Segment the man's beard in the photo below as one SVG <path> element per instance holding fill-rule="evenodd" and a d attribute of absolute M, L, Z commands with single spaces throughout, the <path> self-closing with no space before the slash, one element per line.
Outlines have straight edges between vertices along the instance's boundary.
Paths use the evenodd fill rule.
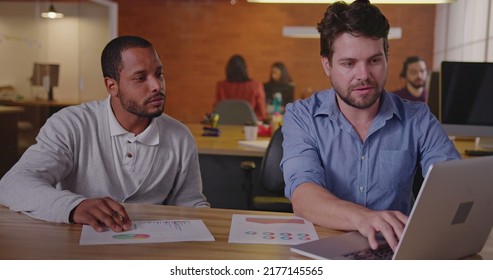
<path fill-rule="evenodd" d="M 377 88 L 374 84 L 375 83 L 361 83 L 355 86 L 349 86 L 347 90 L 347 94 L 345 95 L 341 94 L 339 90 L 338 89 L 334 87 L 337 94 L 343 102 L 350 106 L 354 108 L 361 109 L 365 109 L 369 108 L 376 103 L 379 99 L 381 95 L 381 90 L 380 93 L 370 95 L 362 101 L 358 101 L 354 98 L 353 98 L 351 94 L 354 88 L 358 86 L 362 86 L 370 84 L 374 89 Z"/>
<path fill-rule="evenodd" d="M 408 81 L 409 84 L 415 89 L 419 89 L 424 87 L 425 85 L 426 84 L 422 81 L 415 82 L 411 81 Z"/>
<path fill-rule="evenodd" d="M 122 105 L 123 108 L 127 111 L 140 117 L 148 118 L 151 119 L 159 116 L 164 113 L 164 108 L 166 97 L 165 93 L 161 92 L 152 96 L 145 100 L 144 104 L 148 104 L 151 99 L 162 96 L 163 98 L 163 103 L 161 107 L 162 108 L 160 108 L 154 112 L 149 113 L 144 110 L 143 108 L 139 108 L 139 105 L 133 100 L 127 99 L 125 94 L 122 94 L 121 91 L 119 95 L 120 97 L 120 101 Z"/>

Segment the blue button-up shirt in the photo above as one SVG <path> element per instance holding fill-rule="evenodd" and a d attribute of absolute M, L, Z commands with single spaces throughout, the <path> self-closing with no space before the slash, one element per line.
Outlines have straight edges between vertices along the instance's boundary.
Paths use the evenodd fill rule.
<path fill-rule="evenodd" d="M 284 154 L 281 163 L 286 184 L 285 195 L 290 198 L 294 190 L 302 183 L 311 182 L 322 186 L 341 199 L 350 201 L 375 210 L 398 210 L 409 215 L 413 205 L 412 184 L 417 165 L 420 164 L 424 174 L 433 163 L 461 158 L 459 153 L 425 103 L 406 101 L 393 94 L 382 93 L 380 109 L 369 130 L 366 138 L 363 143 L 352 126 L 341 112 L 337 104 L 335 91 L 332 89 L 319 92 L 304 100 L 297 101 L 287 106 L 283 121 L 282 131 L 284 136 L 283 148 Z"/>

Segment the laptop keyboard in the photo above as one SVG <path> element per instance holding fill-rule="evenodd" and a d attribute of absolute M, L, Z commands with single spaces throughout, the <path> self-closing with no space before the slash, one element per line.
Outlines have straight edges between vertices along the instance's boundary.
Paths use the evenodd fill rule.
<path fill-rule="evenodd" d="M 392 249 L 390 247 L 387 243 L 380 245 L 377 250 L 373 250 L 370 248 L 360 251 L 349 253 L 342 256 L 346 257 L 347 259 L 358 260 L 388 260 L 392 259 L 393 253 Z"/>

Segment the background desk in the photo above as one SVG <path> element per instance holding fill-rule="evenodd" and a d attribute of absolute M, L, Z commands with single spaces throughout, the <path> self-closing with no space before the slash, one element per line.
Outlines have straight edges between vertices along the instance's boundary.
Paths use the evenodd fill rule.
<path fill-rule="evenodd" d="M 31 145 L 35 143 L 35 138 L 39 132 L 40 128 L 44 125 L 47 119 L 53 114 L 63 108 L 68 106 L 78 104 L 75 102 L 62 102 L 53 100 L 33 99 L 25 99 L 21 100 L 0 100 L 0 104 L 10 107 L 20 107 L 24 109 L 22 113 L 19 116 L 19 129 L 18 138 L 19 147 L 18 152 L 19 156 Z"/>
<path fill-rule="evenodd" d="M 470 157 L 465 154 L 465 150 L 473 150 L 476 148 L 475 145 L 475 141 L 474 139 L 466 138 L 458 138 L 453 141 L 453 142 L 456 148 L 459 152 L 460 153 L 462 158 L 466 158 Z"/>
<path fill-rule="evenodd" d="M 204 188 L 203 189 L 204 193 L 213 207 L 219 208 L 240 209 L 247 209 L 246 198 L 242 186 L 244 179 L 244 175 L 239 166 L 242 161 L 252 161 L 256 163 L 257 167 L 253 174 L 254 195 L 267 195 L 265 191 L 259 188 L 259 170 L 264 153 L 264 151 L 256 149 L 245 147 L 238 144 L 239 141 L 244 139 L 243 126 L 239 125 L 220 125 L 221 132 L 219 137 L 210 137 L 202 136 L 203 130 L 203 125 L 199 124 L 187 124 L 193 135 L 196 141 L 199 154 L 199 158 Z M 474 140 L 470 139 L 461 139 L 457 138 L 454 142 L 462 157 L 466 158 L 465 149 L 474 149 Z M 260 138 L 259 139 L 267 140 L 270 138 Z"/>
<path fill-rule="evenodd" d="M 20 120 L 28 122 L 32 124 L 36 136 L 39 130 L 50 116 L 61 109 L 68 106 L 78 104 L 77 102 L 62 102 L 54 100 L 43 100 L 45 99 L 33 100 L 35 99 L 30 100 L 26 99 L 27 100 L 0 100 L 0 105 L 11 106 L 18 106 L 24 108 L 24 113 L 20 116 Z"/>
<path fill-rule="evenodd" d="M 243 190 L 244 175 L 240 167 L 241 161 L 254 161 L 257 167 L 253 174 L 253 178 L 254 188 L 253 193 L 259 195 L 266 195 L 265 191 L 258 188 L 259 184 L 259 170 L 265 151 L 253 148 L 245 147 L 238 144 L 238 141 L 244 140 L 243 125 L 219 125 L 220 133 L 219 137 L 207 136 L 202 136 L 203 130 L 203 124 L 195 124 L 186 124 L 195 138 L 198 150 L 204 194 L 213 207 L 217 208 L 240 209 L 247 209 L 246 195 Z M 268 136 L 267 138 L 259 138 L 259 140 L 269 140 Z"/>
<path fill-rule="evenodd" d="M 22 107 L 12 106 L 0 106 L 0 130 L 3 134 L 0 138 L 0 178 L 5 174 L 18 159 L 18 121 L 20 117 L 24 110 Z"/>
<path fill-rule="evenodd" d="M 219 155 L 236 156 L 259 157 L 263 157 L 265 151 L 253 148 L 242 146 L 238 144 L 238 141 L 246 139 L 245 138 L 242 125 L 219 125 L 220 133 L 219 137 L 209 136 L 202 136 L 204 124 L 186 124 L 192 133 L 196 141 L 199 154 L 204 155 Z M 269 140 L 269 137 L 260 137 L 259 140 Z"/>
<path fill-rule="evenodd" d="M 12 212 L 0 204 L 0 259 L 173 259 L 177 260 L 186 259 L 224 259 L 228 260 L 241 259 L 299 259 L 304 257 L 290 252 L 290 247 L 285 245 L 245 244 L 238 244 L 228 243 L 232 214 L 248 214 L 287 215 L 281 213 L 261 212 L 221 209 L 214 209 L 153 205 L 124 204 L 132 220 L 194 219 L 203 220 L 205 224 L 214 237 L 216 241 L 206 242 L 188 242 L 114 245 L 79 245 L 81 225 L 56 224 L 33 219 L 23 214 Z M 319 237 L 325 237 L 338 234 L 340 232 L 316 227 Z"/>

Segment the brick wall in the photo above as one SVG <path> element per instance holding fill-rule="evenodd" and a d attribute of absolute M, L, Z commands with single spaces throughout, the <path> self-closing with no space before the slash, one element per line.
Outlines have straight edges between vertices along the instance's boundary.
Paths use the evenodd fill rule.
<path fill-rule="evenodd" d="M 167 89 L 167 98 L 166 113 L 184 122 L 199 122 L 205 113 L 211 111 L 214 99 L 216 81 L 223 79 L 225 66 L 230 56 L 237 53 L 245 56 L 250 76 L 254 79 L 265 82 L 268 78 L 271 64 L 275 61 L 283 61 L 287 66 L 296 84 L 296 98 L 307 97 L 306 88 L 321 89 L 330 87 L 330 82 L 324 74 L 320 63 L 318 39 L 302 39 L 286 38 L 282 36 L 282 26 L 287 25 L 297 25 L 314 26 L 322 17 L 327 5 L 273 4 L 251 4 L 243 0 L 238 0 L 234 6 L 227 0 L 115 0 L 119 5 L 119 35 L 132 34 L 142 36 L 148 39 L 154 44 L 160 55 L 164 64 Z M 433 51 L 435 5 L 378 5 L 387 17 L 392 27 L 401 27 L 403 31 L 403 39 L 390 41 L 389 73 L 386 88 L 390 90 L 400 87 L 403 83 L 398 76 L 403 60 L 409 55 L 420 54 L 431 67 Z"/>

